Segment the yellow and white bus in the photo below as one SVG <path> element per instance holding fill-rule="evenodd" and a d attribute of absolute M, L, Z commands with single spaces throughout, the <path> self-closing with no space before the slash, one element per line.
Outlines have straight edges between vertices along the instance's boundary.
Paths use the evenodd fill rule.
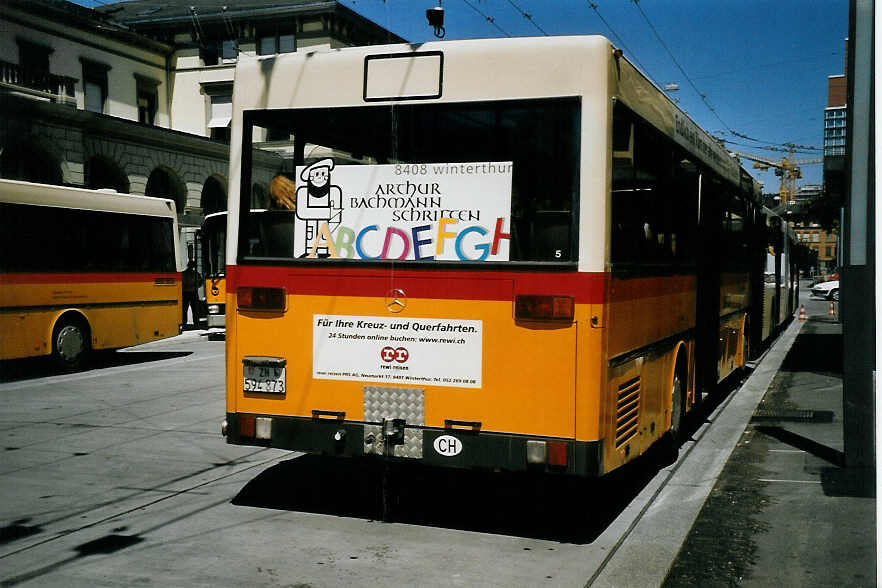
<path fill-rule="evenodd" d="M 686 411 L 748 359 L 752 316 L 760 305 L 767 236 L 756 184 L 734 159 L 601 36 L 452 41 L 302 53 L 238 62 L 234 92 L 227 258 L 227 413 L 223 429 L 229 443 L 268 446 L 339 456 L 375 455 L 454 467 L 547 471 L 584 476 L 604 474 L 635 458 L 660 439 L 679 435 Z M 249 209 L 255 193 L 262 193 L 280 173 L 294 185 L 282 202 L 292 223 L 266 223 Z"/>
<path fill-rule="evenodd" d="M 181 275 L 178 268 L 179 250 L 176 210 L 171 200 L 0 179 L 0 356 L 2 360 L 51 355 L 60 368 L 75 368 L 90 350 L 122 348 L 179 334 L 181 325 Z"/>
<path fill-rule="evenodd" d="M 762 329 L 761 339 L 767 340 L 773 337 L 784 324 L 788 317 L 792 317 L 798 306 L 798 288 L 799 282 L 796 261 L 800 254 L 795 232 L 781 216 L 768 209 L 764 209 L 767 227 L 767 248 L 765 252 L 766 263 L 764 277 L 761 321 L 757 321 Z"/>
<path fill-rule="evenodd" d="M 198 239 L 204 277 L 205 297 L 207 316 L 207 328 L 212 329 L 221 329 L 225 328 L 226 306 L 226 260 L 227 212 L 223 211 L 206 215 L 199 233 Z M 258 230 L 267 231 L 270 226 L 275 233 L 293 231 L 294 216 L 288 210 L 279 210 L 251 209 L 254 220 L 262 216 L 262 221 L 250 223 L 255 228 L 248 236 L 249 243 L 256 243 L 262 240 Z"/>
<path fill-rule="evenodd" d="M 226 234 L 227 212 L 223 211 L 206 215 L 203 221 L 198 240 L 202 258 L 202 265 L 201 270 L 204 277 L 205 299 L 205 305 L 208 329 L 225 327 L 225 311 L 226 293 L 225 278 L 226 264 L 225 260 L 226 248 Z"/>

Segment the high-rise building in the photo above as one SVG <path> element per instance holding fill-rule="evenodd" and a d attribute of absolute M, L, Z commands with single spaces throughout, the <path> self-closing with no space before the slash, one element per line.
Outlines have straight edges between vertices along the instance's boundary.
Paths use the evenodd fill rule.
<path fill-rule="evenodd" d="M 847 92 L 847 78 L 844 73 L 828 76 L 828 92 L 827 105 L 824 112 L 824 185 L 825 199 L 827 203 L 826 210 L 831 211 L 836 211 L 843 205 L 845 196 L 846 134 Z M 848 58 L 848 39 L 845 43 L 846 63 Z M 831 224 L 831 219 L 822 219 L 827 224 Z"/>
<path fill-rule="evenodd" d="M 846 78 L 844 74 L 828 76 L 828 98 L 824 116 L 824 156 L 845 155 L 846 133 Z"/>

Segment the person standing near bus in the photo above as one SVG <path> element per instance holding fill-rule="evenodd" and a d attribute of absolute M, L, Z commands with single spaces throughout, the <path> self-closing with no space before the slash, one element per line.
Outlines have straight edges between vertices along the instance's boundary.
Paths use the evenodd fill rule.
<path fill-rule="evenodd" d="M 187 326 L 187 319 L 188 307 L 192 310 L 194 328 L 199 325 L 199 304 L 198 289 L 202 281 L 202 277 L 196 269 L 196 261 L 190 260 L 187 265 L 187 269 L 182 273 L 182 325 Z"/>

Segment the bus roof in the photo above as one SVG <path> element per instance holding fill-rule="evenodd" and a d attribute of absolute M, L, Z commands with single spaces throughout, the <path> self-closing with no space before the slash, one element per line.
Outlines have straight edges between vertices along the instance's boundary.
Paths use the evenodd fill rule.
<path fill-rule="evenodd" d="M 372 103 L 435 103 L 579 96 L 597 113 L 608 106 L 610 97 L 621 101 L 730 181 L 739 184 L 739 164 L 719 142 L 701 128 L 685 113 L 649 78 L 618 52 L 606 37 L 592 36 L 531 37 L 446 41 L 305 51 L 269 57 L 239 59 L 234 92 L 234 128 L 241 127 L 242 110 L 360 106 Z M 231 146 L 238 148 L 235 136 Z"/>
<path fill-rule="evenodd" d="M 114 191 L 94 190 L 72 187 L 33 183 L 14 180 L 0 179 L 0 202 L 58 207 L 145 215 L 171 218 L 176 219 L 175 201 L 169 199 L 117 193 Z"/>

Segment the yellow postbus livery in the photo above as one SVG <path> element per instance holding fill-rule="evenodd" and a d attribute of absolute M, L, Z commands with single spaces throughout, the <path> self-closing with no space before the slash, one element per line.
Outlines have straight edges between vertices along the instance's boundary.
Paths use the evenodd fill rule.
<path fill-rule="evenodd" d="M 0 354 L 2 360 L 51 355 L 61 368 L 75 368 L 90 350 L 121 348 L 179 334 L 181 323 L 181 281 L 177 263 L 179 252 L 177 222 L 173 200 L 169 200 L 0 179 Z"/>
<path fill-rule="evenodd" d="M 229 443 L 275 447 L 332 455 L 411 459 L 440 466 L 556 472 L 582 476 L 602 475 L 635 458 L 658 440 L 679 435 L 685 413 L 760 347 L 764 271 L 769 235 L 756 183 L 718 143 L 700 129 L 603 37 L 594 36 L 456 41 L 310 52 L 238 61 L 234 93 L 226 277 L 227 378 L 225 434 Z M 250 210 L 260 194 L 268 194 L 269 217 Z"/>
<path fill-rule="evenodd" d="M 202 272 L 204 277 L 205 299 L 208 329 L 225 327 L 226 282 L 225 278 L 226 230 L 227 213 L 225 211 L 206 215 L 199 233 L 202 257 Z"/>

